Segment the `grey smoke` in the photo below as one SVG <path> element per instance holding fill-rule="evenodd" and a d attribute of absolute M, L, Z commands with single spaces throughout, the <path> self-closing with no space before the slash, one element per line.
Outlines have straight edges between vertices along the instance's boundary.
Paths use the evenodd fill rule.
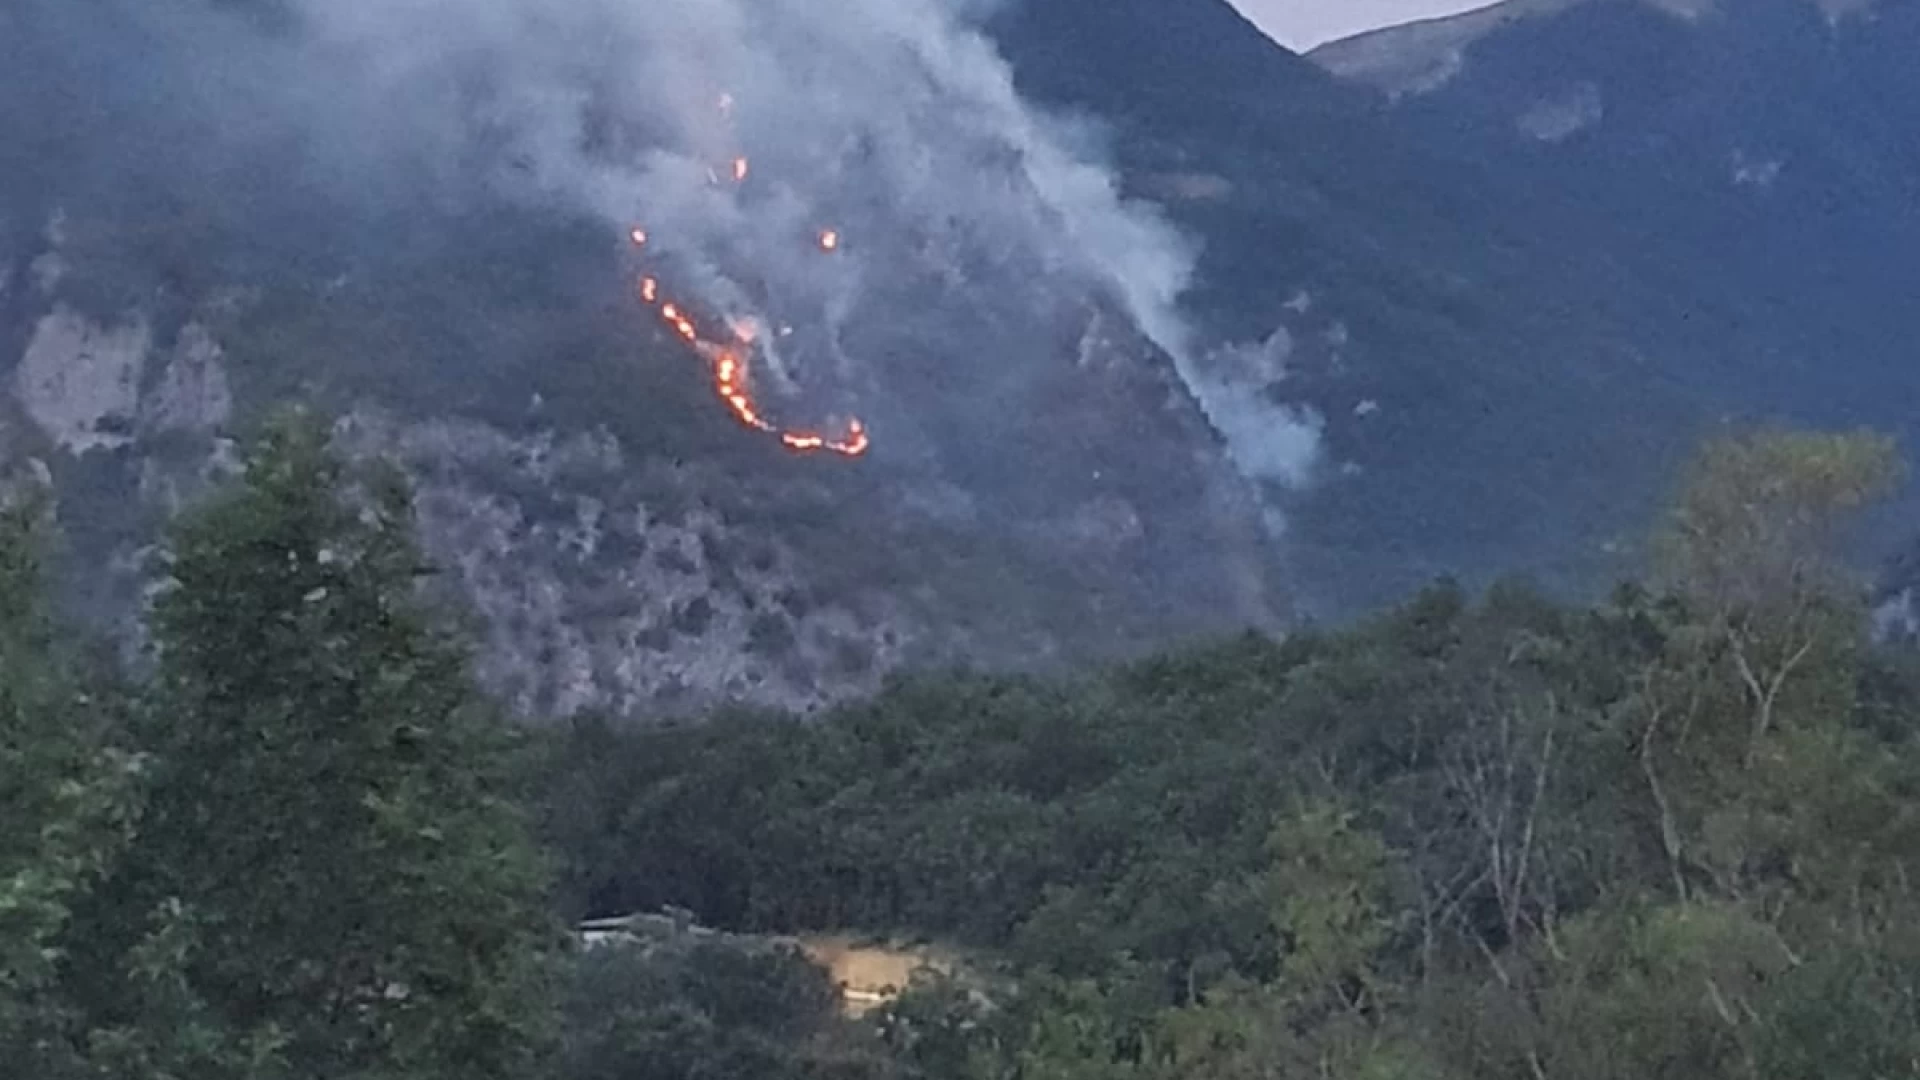
<path fill-rule="evenodd" d="M 972 0 L 294 0 L 213 10 L 186 0 L 14 0 L 26 6 L 0 13 L 0 35 L 67 49 L 61 87 L 0 85 L 23 115 L 0 103 L 0 135 L 31 130 L 35 95 L 101 96 L 102 107 L 157 119 L 148 167 L 216 186 L 253 167 L 294 171 L 319 202 L 460 201 L 482 188 L 533 204 L 590 213 L 616 232 L 643 223 L 682 282 L 718 313 L 818 325 L 817 343 L 799 362 L 807 378 L 845 389 L 886 374 L 844 347 L 837 327 L 908 263 L 964 281 L 964 266 L 984 260 L 1043 281 L 1074 280 L 1109 294 L 1174 361 L 1245 474 L 1293 486 L 1307 481 L 1319 441 L 1313 420 L 1272 404 L 1265 394 L 1278 370 L 1197 358 L 1243 354 L 1203 342 L 1179 311 L 1198 251 L 1150 206 L 1124 199 L 1097 152 L 1098 134 L 1029 108 L 1016 94 L 1010 69 L 972 23 L 988 5 Z M 846 234 L 842 256 L 823 260 L 811 241 L 823 227 Z M 713 182 L 737 154 L 752 161 L 747 185 Z M 83 154 L 82 139 L 44 130 L 41 139 Z"/>
<path fill-rule="evenodd" d="M 1201 396 L 1210 420 L 1230 448 L 1240 469 L 1247 475 L 1294 488 L 1307 487 L 1319 462 L 1319 448 L 1323 425 L 1320 418 L 1302 408 L 1275 400 L 1273 393 L 1285 381 L 1294 346 L 1290 333 L 1282 326 L 1260 343 L 1227 345 L 1208 353 L 1199 362 L 1186 365 L 1188 382 Z"/>

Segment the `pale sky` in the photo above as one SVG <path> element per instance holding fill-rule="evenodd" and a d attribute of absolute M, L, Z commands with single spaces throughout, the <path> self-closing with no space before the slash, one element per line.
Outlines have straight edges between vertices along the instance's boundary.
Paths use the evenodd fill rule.
<path fill-rule="evenodd" d="M 1302 51 L 1324 42 L 1365 30 L 1489 5 L 1489 0 L 1229 0 L 1248 18 L 1289 48 Z"/>

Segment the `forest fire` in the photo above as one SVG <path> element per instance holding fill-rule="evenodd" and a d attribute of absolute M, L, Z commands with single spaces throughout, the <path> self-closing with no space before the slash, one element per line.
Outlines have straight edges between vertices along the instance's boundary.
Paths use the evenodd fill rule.
<path fill-rule="evenodd" d="M 753 393 L 751 363 L 759 333 L 758 324 L 752 320 L 726 319 L 733 342 L 709 341 L 683 305 L 665 299 L 660 279 L 650 274 L 641 278 L 638 291 L 643 302 L 656 308 L 662 320 L 703 357 L 710 366 L 715 393 L 742 425 L 778 437 L 784 446 L 797 453 L 828 452 L 852 458 L 865 454 L 872 444 L 862 420 L 850 417 L 836 435 L 820 430 L 786 428 L 769 419 Z M 736 187 L 745 185 L 751 173 L 750 159 L 742 153 L 731 159 L 727 171 Z M 834 228 L 822 228 L 814 238 L 820 251 L 834 254 L 841 246 L 841 234 Z M 720 118 L 731 126 L 736 103 L 732 93 L 721 93 L 716 101 Z M 645 228 L 634 226 L 628 235 L 635 247 L 646 250 L 651 237 Z M 722 183 L 720 169 L 709 166 L 708 178 L 716 187 Z M 784 337 L 793 331 L 782 324 L 778 336 Z"/>
<path fill-rule="evenodd" d="M 641 278 L 638 292 L 645 303 L 657 307 L 660 318 L 709 362 L 715 392 L 742 425 L 778 437 L 783 445 L 797 453 L 828 452 L 847 457 L 863 456 L 871 447 L 871 437 L 860 419 L 848 419 L 842 432 L 833 436 L 818 430 L 782 428 L 765 417 L 755 399 L 751 387 L 750 351 L 760 335 L 752 321 L 733 320 L 728 324 L 735 342 L 725 344 L 707 340 L 685 309 L 672 301 L 662 301 L 660 279 L 651 275 Z M 636 247 L 645 247 L 649 236 L 644 229 L 634 228 L 629 235 Z M 837 246 L 837 234 L 830 231 L 821 235 L 822 247 L 828 251 Z M 746 169 L 744 157 L 736 162 L 736 174 L 743 176 Z M 830 246 L 827 237 L 835 238 Z"/>

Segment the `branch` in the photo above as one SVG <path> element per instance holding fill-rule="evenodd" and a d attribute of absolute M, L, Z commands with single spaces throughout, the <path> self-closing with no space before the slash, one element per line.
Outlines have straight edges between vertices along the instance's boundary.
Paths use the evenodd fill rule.
<path fill-rule="evenodd" d="M 1719 989 L 1716 982 L 1710 975 L 1704 979 L 1710 1001 L 1714 1008 L 1721 1018 L 1729 1027 L 1737 1030 L 1739 1026 L 1739 1021 Z"/>
<path fill-rule="evenodd" d="M 1531 855 L 1536 826 L 1544 799 L 1551 767 L 1555 733 L 1554 727 L 1549 725 L 1543 740 L 1540 760 L 1535 770 L 1534 790 L 1524 825 L 1517 864 L 1516 891 L 1524 893 L 1526 880 L 1530 873 Z M 1519 917 L 1518 902 L 1509 916 L 1508 934 L 1510 938 L 1516 934 Z M 1557 716 L 1557 702 L 1549 694 L 1549 712 Z"/>
<path fill-rule="evenodd" d="M 1663 706 L 1652 706 L 1646 730 L 1642 738 L 1639 756 L 1643 772 L 1659 814 L 1662 845 L 1668 857 L 1671 873 L 1678 898 L 1683 903 L 1687 902 L 1688 894 L 1680 863 L 1681 853 L 1680 841 L 1670 805 L 1657 776 L 1653 761 L 1653 750 L 1659 725 L 1664 715 Z"/>

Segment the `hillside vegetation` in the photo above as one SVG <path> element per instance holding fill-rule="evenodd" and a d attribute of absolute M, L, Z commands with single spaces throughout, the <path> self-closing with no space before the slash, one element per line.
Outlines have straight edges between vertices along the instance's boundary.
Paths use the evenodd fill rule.
<path fill-rule="evenodd" d="M 1444 582 L 1357 626 L 1233 640 L 1067 679 L 921 675 L 815 720 L 737 711 L 670 728 L 636 729 L 584 717 L 559 730 L 521 730 L 470 686 L 462 652 L 422 600 L 405 488 L 388 471 L 344 466 L 320 426 L 294 417 L 274 424 L 224 491 L 174 525 L 146 663 L 122 672 L 57 630 L 37 596 L 38 504 L 22 497 L 0 536 L 0 813 L 0 1057 L 25 1077 L 991 1078 L 1155 1077 L 1871 1078 L 1920 1072 L 1920 908 L 1909 863 L 1920 848 L 1920 667 L 1869 640 L 1861 589 L 1838 557 L 1850 523 L 1897 480 L 1892 444 L 1869 434 L 1748 433 L 1711 442 L 1677 483 L 1645 576 L 1595 607 L 1571 607 L 1516 583 L 1477 596 Z M 570 949 L 560 919 L 674 906 L 731 935 L 874 934 L 965 956 L 966 980 L 927 975 L 890 1006 L 854 1019 L 801 953 L 719 934 L 667 948 Z"/>

